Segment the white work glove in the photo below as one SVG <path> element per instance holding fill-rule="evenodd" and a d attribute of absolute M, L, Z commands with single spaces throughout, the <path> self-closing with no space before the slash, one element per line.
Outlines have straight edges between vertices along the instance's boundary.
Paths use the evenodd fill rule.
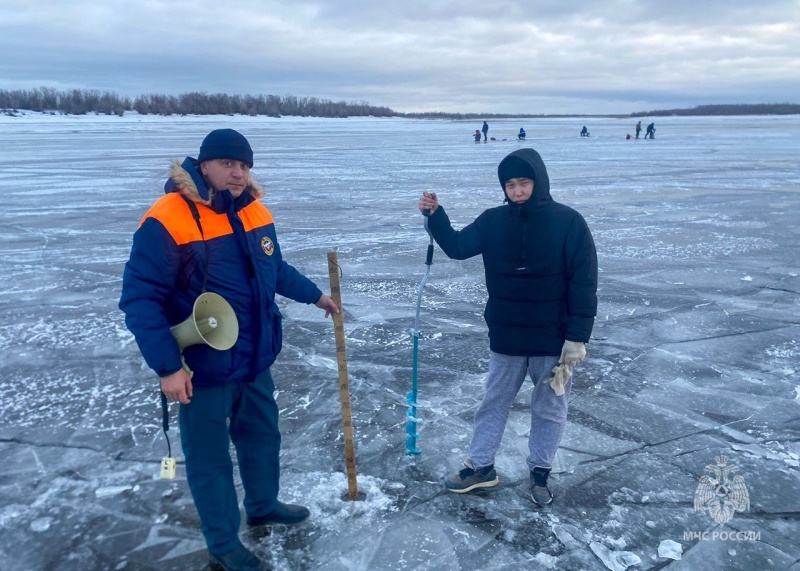
<path fill-rule="evenodd" d="M 569 366 L 565 364 L 552 368 L 553 375 L 555 376 L 543 382 L 549 383 L 557 396 L 561 396 L 565 394 L 565 386 L 572 376 L 572 372 Z"/>
<path fill-rule="evenodd" d="M 563 346 L 560 358 L 558 362 L 560 364 L 568 365 L 573 367 L 579 364 L 586 356 L 585 343 L 566 340 Z"/>

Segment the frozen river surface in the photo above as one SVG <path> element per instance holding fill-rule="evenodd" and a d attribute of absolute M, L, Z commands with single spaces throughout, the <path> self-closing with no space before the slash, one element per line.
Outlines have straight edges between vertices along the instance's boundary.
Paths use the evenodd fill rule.
<path fill-rule="evenodd" d="M 285 347 L 273 369 L 283 432 L 281 500 L 308 505 L 313 515 L 307 524 L 259 535 L 243 530 L 243 540 L 279 570 L 800 569 L 800 118 L 658 118 L 655 140 L 625 140 L 635 120 L 581 119 L 490 121 L 491 142 L 474 144 L 470 135 L 481 123 L 384 119 L 54 117 L 29 114 L 0 120 L 0 361 L 0 570 L 181 570 L 205 568 L 206 554 L 185 476 L 175 423 L 169 434 L 179 463 L 177 480 L 159 480 L 159 459 L 166 454 L 155 375 L 145 366 L 116 306 L 133 231 L 146 208 L 160 196 L 170 159 L 196 154 L 201 138 L 213 127 L 241 129 L 256 150 L 254 176 L 265 186 L 285 258 L 327 290 L 326 252 L 336 249 L 341 267 L 359 487 L 367 496 L 361 503 L 342 500 L 346 487 L 333 327 L 316 309 L 284 300 Z M 411 331 L 427 240 L 415 202 L 423 190 L 436 191 L 458 228 L 502 200 L 495 167 L 505 154 L 523 145 L 514 139 L 521 125 L 549 168 L 554 198 L 582 211 L 596 240 L 600 266 L 599 311 L 587 360 L 575 372 L 569 421 L 552 478 L 557 498 L 551 508 L 535 509 L 527 494 L 528 383 L 517 397 L 496 463 L 502 484 L 491 491 L 465 496 L 443 493 L 443 478 L 458 469 L 466 454 L 488 357 L 481 261 L 449 262 L 437 247 L 423 300 L 419 362 L 420 456 L 404 455 L 405 396 L 411 385 Z M 714 464 L 733 466 L 749 491 L 749 508 L 720 525 L 694 505 L 701 479 Z M 593 136 L 577 137 L 584 123 Z"/>

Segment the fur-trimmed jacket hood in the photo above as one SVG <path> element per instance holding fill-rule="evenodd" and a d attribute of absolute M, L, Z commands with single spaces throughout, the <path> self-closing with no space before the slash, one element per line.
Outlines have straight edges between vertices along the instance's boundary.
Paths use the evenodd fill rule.
<path fill-rule="evenodd" d="M 227 210 L 227 201 L 233 199 L 228 191 L 216 191 L 210 187 L 201 174 L 198 161 L 191 157 L 186 157 L 182 163 L 178 160 L 173 160 L 170 175 L 164 186 L 165 193 L 177 192 L 193 202 L 203 204 L 218 212 Z M 250 176 L 245 190 L 257 200 L 264 196 L 263 188 Z M 220 201 L 220 197 L 227 194 L 229 198 Z"/>

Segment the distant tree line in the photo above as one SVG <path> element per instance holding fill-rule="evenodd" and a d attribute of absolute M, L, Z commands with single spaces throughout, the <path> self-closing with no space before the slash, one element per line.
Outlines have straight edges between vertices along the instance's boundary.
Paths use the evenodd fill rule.
<path fill-rule="evenodd" d="M 336 101 L 311 97 L 264 95 L 235 95 L 194 92 L 177 95 L 154 94 L 140 95 L 133 99 L 108 91 L 76 89 L 61 91 L 46 86 L 27 90 L 0 90 L 0 112 L 10 115 L 18 114 L 18 110 L 79 115 L 90 113 L 122 116 L 126 111 L 134 111 L 144 115 L 229 115 L 329 117 L 341 118 L 355 116 L 398 117 L 423 119 L 472 120 L 488 120 L 502 118 L 532 118 L 585 117 L 590 115 L 575 115 L 483 113 L 457 113 L 435 112 L 403 113 L 384 107 L 371 106 L 367 101 L 356 102 Z M 682 115 L 767 115 L 800 114 L 800 105 L 787 103 L 768 104 L 701 105 L 690 109 L 674 109 L 632 113 L 628 115 L 591 115 L 597 117 L 621 118 L 634 117 Z"/>
<path fill-rule="evenodd" d="M 135 111 L 140 114 L 173 115 L 226 115 L 241 114 L 245 115 L 335 117 L 364 116 L 390 117 L 399 115 L 389 108 L 372 106 L 366 101 L 358 102 L 334 101 L 312 97 L 261 95 L 244 95 L 210 94 L 195 92 L 178 95 L 151 94 L 138 96 L 132 100 L 112 92 L 101 92 L 97 90 L 79 90 L 59 91 L 52 88 L 43 87 L 27 90 L 0 90 L 0 109 L 11 115 L 20 109 L 33 111 L 80 115 L 90 113 L 123 115 L 125 111 Z"/>
<path fill-rule="evenodd" d="M 335 101 L 313 97 L 300 97 L 292 95 L 279 96 L 273 95 L 244 95 L 210 94 L 192 92 L 175 96 L 156 94 L 137 96 L 133 102 L 132 109 L 141 114 L 171 115 L 175 114 L 184 115 L 192 114 L 196 115 L 239 114 L 255 116 L 264 115 L 276 117 L 283 116 L 328 117 L 341 118 L 355 116 L 374 116 L 385 117 L 394 116 L 395 112 L 388 108 L 372 106 L 367 101 L 357 102 Z"/>
<path fill-rule="evenodd" d="M 41 87 L 28 90 L 0 90 L 0 109 L 11 111 L 22 109 L 41 112 L 55 112 L 80 115 L 91 112 L 122 116 L 125 111 L 131 109 L 131 100 L 111 92 L 102 92 L 98 90 L 82 90 L 76 89 L 65 91 L 59 91 L 53 88 Z"/>
<path fill-rule="evenodd" d="M 724 104 L 703 105 L 688 109 L 680 109 L 658 110 L 646 112 L 639 112 L 631 114 L 632 117 L 657 116 L 708 116 L 712 115 L 719 116 L 744 115 L 777 115 L 800 114 L 800 104 L 781 103 L 777 104 Z"/>
<path fill-rule="evenodd" d="M 399 113 L 396 115 L 408 118 L 423 119 L 439 119 L 462 120 L 483 120 L 509 118 L 534 118 L 553 117 L 552 115 L 536 114 L 519 114 L 491 113 L 461 113 L 439 112 L 416 112 L 414 113 Z"/>

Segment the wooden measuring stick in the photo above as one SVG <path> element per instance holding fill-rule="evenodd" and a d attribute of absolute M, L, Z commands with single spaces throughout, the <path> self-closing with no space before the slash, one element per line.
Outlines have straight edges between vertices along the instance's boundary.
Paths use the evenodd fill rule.
<path fill-rule="evenodd" d="M 351 413 L 349 383 L 346 352 L 342 300 L 341 302 L 340 273 L 336 252 L 328 252 L 328 259 L 329 277 L 331 288 L 331 296 L 339 309 L 339 313 L 333 315 L 338 367 L 339 387 L 343 424 L 345 452 L 349 499 L 353 501 L 358 500 L 358 493 L 356 473 L 355 454 Z"/>

